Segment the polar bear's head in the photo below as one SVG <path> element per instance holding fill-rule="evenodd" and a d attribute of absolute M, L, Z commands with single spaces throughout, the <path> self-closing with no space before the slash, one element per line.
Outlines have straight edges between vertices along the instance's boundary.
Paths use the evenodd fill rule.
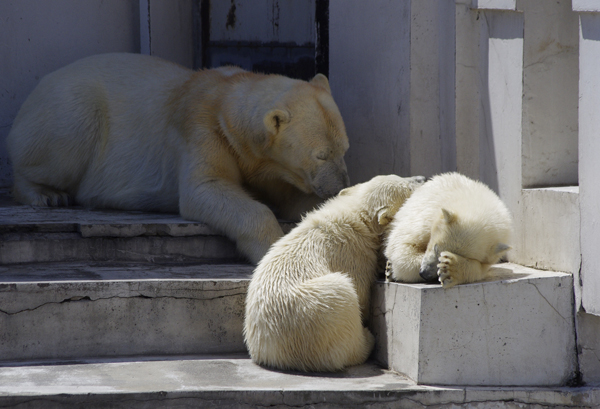
<path fill-rule="evenodd" d="M 276 163 L 282 178 L 306 193 L 314 193 L 323 198 L 331 197 L 350 184 L 344 157 L 349 146 L 344 124 L 340 112 L 332 97 L 327 78 L 320 73 L 309 82 L 295 81 L 286 89 L 282 91 L 273 108 L 265 114 L 263 120 L 267 133 L 267 145 L 265 151 L 269 158 Z"/>
<path fill-rule="evenodd" d="M 455 212 L 442 208 L 432 225 L 430 240 L 421 264 L 419 275 L 427 282 L 438 282 L 438 265 L 441 252 L 450 252 L 463 258 L 477 261 L 482 264 L 495 264 L 511 248 L 506 243 L 510 230 L 499 223 L 495 226 L 487 221 L 467 214 L 462 216 Z"/>

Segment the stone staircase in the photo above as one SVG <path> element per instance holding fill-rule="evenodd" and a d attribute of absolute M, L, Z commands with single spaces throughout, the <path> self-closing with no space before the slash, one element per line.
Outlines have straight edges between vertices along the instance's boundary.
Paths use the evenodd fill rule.
<path fill-rule="evenodd" d="M 336 374 L 311 374 L 276 371 L 259 367 L 250 362 L 242 338 L 243 309 L 246 290 L 253 268 L 240 257 L 233 244 L 203 224 L 186 221 L 175 215 L 79 209 L 41 209 L 15 205 L 4 191 L 0 194 L 0 408 L 91 408 L 304 407 L 327 408 L 593 408 L 600 404 L 600 388 L 564 386 L 576 371 L 576 355 L 572 324 L 572 277 L 562 273 L 541 272 L 509 264 L 498 267 L 492 281 L 445 290 L 433 285 L 404 285 L 379 282 L 374 286 L 371 325 L 378 340 L 372 361 Z M 282 223 L 287 231 L 293 225 Z"/>

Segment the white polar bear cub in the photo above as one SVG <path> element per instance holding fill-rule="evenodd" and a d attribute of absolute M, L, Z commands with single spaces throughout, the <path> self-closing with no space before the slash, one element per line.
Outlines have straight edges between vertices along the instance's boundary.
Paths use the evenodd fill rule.
<path fill-rule="evenodd" d="M 510 247 L 508 245 L 512 232 L 512 221 L 509 211 L 497 195 L 484 184 L 457 173 L 446 173 L 434 177 L 423 185 L 405 204 L 395 216 L 390 228 L 390 232 L 386 241 L 384 253 L 389 263 L 386 273 L 392 280 L 411 283 L 439 281 L 445 289 L 459 284 L 479 281 L 485 278 L 491 265 L 498 262 Z"/>
<path fill-rule="evenodd" d="M 371 286 L 376 277 L 378 254 L 384 229 L 405 200 L 424 179 L 420 177 L 404 179 L 394 175 L 378 176 L 367 182 L 343 190 L 316 210 L 308 214 L 298 226 L 272 246 L 256 268 L 248 289 L 244 330 L 245 341 L 254 362 L 270 367 L 306 371 L 336 371 L 348 366 L 363 363 L 369 355 L 374 343 L 373 335 L 364 327 L 362 321 L 368 308 Z"/>

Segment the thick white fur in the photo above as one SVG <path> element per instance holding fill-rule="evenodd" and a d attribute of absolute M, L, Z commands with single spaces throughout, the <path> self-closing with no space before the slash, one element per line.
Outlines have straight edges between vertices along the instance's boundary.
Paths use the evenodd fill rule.
<path fill-rule="evenodd" d="M 343 156 L 349 146 L 342 118 L 331 96 L 327 79 L 319 74 L 310 82 L 295 80 L 283 76 L 253 74 L 233 67 L 195 72 L 158 58 L 133 54 L 104 54 L 83 59 L 46 76 L 23 104 L 6 142 L 14 169 L 14 196 L 22 203 L 40 206 L 56 206 L 74 203 L 89 207 L 178 212 L 185 218 L 205 222 L 237 242 L 238 248 L 255 264 L 283 233 L 271 208 L 282 218 L 292 219 L 349 185 Z"/>
<path fill-rule="evenodd" d="M 248 290 L 244 331 L 245 341 L 254 362 L 274 368 L 307 371 L 334 371 L 364 362 L 370 354 L 374 341 L 372 334 L 364 327 L 361 318 L 365 318 L 368 309 L 371 286 L 376 277 L 377 260 L 383 231 L 397 210 L 422 180 L 404 179 L 394 175 L 374 177 L 371 181 L 345 189 L 317 210 L 310 212 L 296 228 L 274 244 L 256 268 Z"/>
<path fill-rule="evenodd" d="M 512 233 L 512 221 L 509 211 L 497 195 L 483 183 L 475 181 L 457 173 L 447 173 L 436 176 L 422 186 L 405 204 L 396 215 L 390 227 L 390 233 L 386 241 L 384 253 L 391 265 L 391 278 L 396 281 L 413 283 L 426 281 L 421 277 L 429 271 L 429 279 L 437 279 L 445 287 L 451 287 L 458 284 L 478 281 L 485 278 L 491 264 L 497 263 L 509 248 L 508 244 Z"/>

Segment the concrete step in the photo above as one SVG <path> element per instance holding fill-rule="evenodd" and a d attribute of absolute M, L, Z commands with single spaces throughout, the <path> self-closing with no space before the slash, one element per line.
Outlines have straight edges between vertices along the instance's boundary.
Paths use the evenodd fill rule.
<path fill-rule="evenodd" d="M 406 408 L 410 409 L 457 408 L 479 409 L 498 408 L 517 409 L 570 408 L 577 409 L 596 408 L 600 401 L 600 388 L 587 387 L 573 388 L 503 388 L 443 387 L 419 385 L 404 376 L 369 363 L 351 368 L 341 373 L 329 374 L 300 373 L 275 371 L 255 366 L 246 356 L 211 356 L 179 357 L 166 360 L 135 360 L 90 361 L 58 365 L 42 364 L 34 366 L 0 366 L 0 407 L 28 409 L 33 408 L 57 409 L 76 408 L 96 409 L 101 408 L 153 409 L 186 408 L 252 408 L 261 407 L 284 408 L 294 407 L 331 408 Z"/>
<path fill-rule="evenodd" d="M 44 263 L 4 265 L 0 267 L 0 364 L 14 361 L 57 360 L 146 355 L 170 355 L 245 352 L 242 334 L 245 293 L 254 266 L 234 264 L 209 265 L 183 264 L 78 262 L 74 263 Z"/>
<path fill-rule="evenodd" d="M 0 265 L 23 263 L 67 261 L 109 261 L 190 262 L 194 263 L 233 261 L 243 262 L 244 258 L 238 253 L 232 242 L 205 224 L 185 220 L 174 214 L 86 209 L 79 207 L 57 208 L 43 208 L 19 205 L 10 199 L 8 191 L 0 191 Z M 282 229 L 286 232 L 293 228 L 293 223 L 281 222 Z"/>
<path fill-rule="evenodd" d="M 90 210 L 78 208 L 47 209 L 18 206 L 0 193 L 0 366 L 32 362 L 190 355 L 245 352 L 242 335 L 245 294 L 253 267 L 243 264 L 232 243 L 202 224 L 186 221 L 176 215 Z M 577 380 L 572 275 L 538 271 L 511 264 L 496 265 L 490 281 L 444 289 L 437 285 L 413 285 L 377 282 L 373 288 L 373 306 L 370 326 L 377 339 L 374 357 L 381 365 L 405 374 L 418 384 L 471 385 L 563 385 Z M 293 224 L 282 224 L 288 231 Z"/>
<path fill-rule="evenodd" d="M 0 363 L 118 357 L 246 352 L 242 336 L 245 296 L 253 266 L 237 264 L 219 265 L 79 262 L 75 263 L 42 263 L 0 266 L 0 340 Z M 490 281 L 444 289 L 439 285 L 387 283 L 379 281 L 373 286 L 371 328 L 377 339 L 373 357 L 382 365 L 405 374 L 419 384 L 474 385 L 564 385 L 576 379 L 576 355 L 573 322 L 570 313 L 573 304 L 572 277 L 564 273 L 544 272 L 507 263 L 494 267 Z"/>

